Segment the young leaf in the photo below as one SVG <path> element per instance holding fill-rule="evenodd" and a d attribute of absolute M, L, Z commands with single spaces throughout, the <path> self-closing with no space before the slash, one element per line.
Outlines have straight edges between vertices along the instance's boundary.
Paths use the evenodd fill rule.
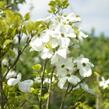
<path fill-rule="evenodd" d="M 33 68 L 31 69 L 39 71 L 41 69 L 41 65 L 39 64 L 37 64 L 31 67 Z"/>

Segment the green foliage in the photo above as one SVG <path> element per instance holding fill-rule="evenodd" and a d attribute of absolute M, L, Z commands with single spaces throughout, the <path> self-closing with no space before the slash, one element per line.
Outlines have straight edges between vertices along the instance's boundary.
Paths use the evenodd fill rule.
<path fill-rule="evenodd" d="M 0 9 L 2 9 L 6 6 L 6 2 L 2 1 L 0 1 Z"/>
<path fill-rule="evenodd" d="M 25 2 L 25 0 L 1 0 L 0 2 L 2 3 L 0 3 L 3 9 L 9 8 L 13 10 L 18 10 L 18 4 Z M 4 4 L 5 4 L 5 5 L 4 6 Z"/>
<path fill-rule="evenodd" d="M 0 49 L 2 49 L 2 54 L 6 53 L 7 51 L 7 55 L 10 50 L 11 45 L 12 47 L 14 37 L 19 33 L 20 29 L 20 27 L 21 27 L 23 23 L 23 19 L 21 15 L 20 14 L 9 9 L 5 9 L 7 10 L 2 10 L 2 12 L 3 16 L 0 16 Z"/>
<path fill-rule="evenodd" d="M 39 64 L 35 64 L 37 65 L 32 66 L 33 70 L 39 71 L 41 69 L 41 65 Z"/>
<path fill-rule="evenodd" d="M 24 20 L 29 20 L 30 18 L 30 13 L 26 13 L 24 17 Z"/>
<path fill-rule="evenodd" d="M 68 7 L 69 5 L 69 4 L 68 0 L 51 0 L 49 4 L 50 8 L 49 12 L 53 14 L 55 14 L 59 12 L 59 11 Z"/>
<path fill-rule="evenodd" d="M 76 104 L 78 104 L 79 105 L 75 108 L 78 109 L 94 109 L 92 108 L 89 106 L 88 105 L 88 104 L 80 102 Z"/>
<path fill-rule="evenodd" d="M 34 35 L 38 34 L 36 35 L 40 35 L 40 33 L 48 27 L 48 24 L 43 21 L 39 21 L 33 22 L 34 21 L 30 21 L 26 23 L 25 23 L 23 27 L 23 32 L 28 35 L 30 34 Z"/>

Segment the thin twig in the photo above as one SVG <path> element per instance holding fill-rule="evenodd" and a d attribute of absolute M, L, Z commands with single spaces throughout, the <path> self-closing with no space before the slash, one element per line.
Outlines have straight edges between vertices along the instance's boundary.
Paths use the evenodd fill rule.
<path fill-rule="evenodd" d="M 70 84 L 68 84 L 68 86 L 66 90 L 65 94 L 61 103 L 60 109 L 63 109 L 64 104 L 66 96 L 71 93 L 72 90 L 80 84 L 86 79 L 84 77 L 81 81 L 76 84 L 77 85 L 72 86 L 72 87 L 69 91 Z"/>
<path fill-rule="evenodd" d="M 2 60 L 0 58 L 0 99 L 1 109 L 4 109 L 5 102 L 4 101 L 4 95 L 3 86 L 3 82 L 2 77 L 3 79 L 2 70 L 2 63 L 1 65 Z"/>
<path fill-rule="evenodd" d="M 4 74 L 3 79 L 4 80 L 6 76 L 9 72 L 9 71 L 15 67 L 20 57 L 23 53 L 24 51 L 28 46 L 32 38 L 28 39 L 28 41 L 26 43 L 26 44 L 22 50 L 18 50 L 18 55 L 15 60 L 13 64 L 8 68 L 6 73 Z"/>
<path fill-rule="evenodd" d="M 41 74 L 41 82 L 40 93 L 39 104 L 39 108 L 42 109 L 42 101 L 43 89 L 44 76 L 46 68 L 47 62 L 47 61 L 46 59 L 43 67 L 43 70 Z"/>
<path fill-rule="evenodd" d="M 68 94 L 70 94 L 72 90 L 80 84 L 86 79 L 84 77 L 82 80 L 75 85 L 74 84 L 68 92 Z"/>
<path fill-rule="evenodd" d="M 65 93 L 62 100 L 60 107 L 60 109 L 63 109 L 65 100 L 66 97 L 70 86 L 70 84 L 69 82 Z"/>
<path fill-rule="evenodd" d="M 48 91 L 49 95 L 47 100 L 46 109 L 49 109 L 50 103 L 50 98 L 51 94 L 52 84 L 53 75 L 55 68 L 54 66 L 53 69 L 51 73 L 50 82 Z"/>

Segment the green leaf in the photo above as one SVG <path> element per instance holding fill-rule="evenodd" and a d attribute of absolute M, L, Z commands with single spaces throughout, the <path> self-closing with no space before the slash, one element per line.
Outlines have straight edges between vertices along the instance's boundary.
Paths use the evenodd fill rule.
<path fill-rule="evenodd" d="M 30 13 L 26 13 L 26 16 L 25 14 L 24 19 L 25 21 L 30 19 Z"/>
<path fill-rule="evenodd" d="M 11 42 L 12 44 L 12 40 L 8 39 L 4 42 L 3 47 L 3 48 L 7 48 L 5 47 L 10 44 Z"/>
<path fill-rule="evenodd" d="M 33 105 L 33 108 L 35 109 L 39 109 L 39 106 L 37 105 Z"/>
<path fill-rule="evenodd" d="M 39 89 L 37 89 L 31 88 L 31 93 L 35 94 L 36 95 L 40 94 L 39 93 Z"/>
<path fill-rule="evenodd" d="M 48 93 L 44 94 L 45 95 L 41 98 L 44 100 L 45 100 L 49 97 L 49 93 Z"/>
<path fill-rule="evenodd" d="M 31 67 L 33 68 L 31 69 L 39 71 L 40 70 L 42 66 L 39 64 L 37 64 Z"/>
<path fill-rule="evenodd" d="M 6 3 L 2 1 L 0 1 L 0 8 L 4 8 L 6 5 Z"/>
<path fill-rule="evenodd" d="M 59 12 L 59 11 L 68 7 L 69 5 L 69 4 L 68 0 L 51 0 L 49 3 L 50 8 L 49 12 L 53 14 L 55 14 Z"/>

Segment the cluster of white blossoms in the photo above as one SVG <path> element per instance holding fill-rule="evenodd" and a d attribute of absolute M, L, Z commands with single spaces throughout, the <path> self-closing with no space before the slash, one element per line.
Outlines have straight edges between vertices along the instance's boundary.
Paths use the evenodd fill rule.
<path fill-rule="evenodd" d="M 18 73 L 18 74 L 14 71 L 9 71 L 9 72 L 6 77 L 7 81 L 7 83 L 9 86 L 13 86 L 18 85 L 20 91 L 25 92 L 30 92 L 31 91 L 31 87 L 33 84 L 33 80 L 30 79 L 28 80 L 21 81 L 21 73 Z"/>
<path fill-rule="evenodd" d="M 66 82 L 78 87 L 75 87 L 75 89 L 80 88 L 80 87 L 89 92 L 91 92 L 90 91 L 87 84 L 84 82 L 80 83 L 82 82 L 80 81 L 86 77 L 90 77 L 92 74 L 92 70 L 93 64 L 91 63 L 90 62 L 88 58 L 86 58 L 82 55 L 78 56 L 80 57 L 74 58 L 71 53 L 72 51 L 73 53 L 73 48 L 77 47 L 79 44 L 79 42 L 83 41 L 83 39 L 89 37 L 83 33 L 79 28 L 77 23 L 80 21 L 80 17 L 77 16 L 73 13 L 72 13 L 68 15 L 61 15 L 53 16 L 45 20 L 45 21 L 49 22 L 49 24 L 48 29 L 44 30 L 40 35 L 36 36 L 33 37 L 30 43 L 31 51 L 36 51 L 39 53 L 39 57 L 43 60 L 47 60 L 46 59 L 50 60 L 51 64 L 51 66 L 55 66 L 55 70 L 54 72 L 56 76 L 55 77 L 53 76 L 52 82 L 56 80 L 57 78 L 58 82 L 58 87 L 61 89 L 66 89 Z M 18 85 L 19 89 L 23 92 L 30 92 L 32 84 L 35 83 L 41 83 L 41 78 L 40 76 L 35 78 L 34 81 L 30 79 L 28 80 L 21 81 L 21 75 L 19 72 L 18 75 L 15 71 L 11 71 L 6 75 L 7 83 L 9 86 L 13 86 Z M 50 78 L 44 78 L 43 84 L 50 84 L 51 81 Z"/>
<path fill-rule="evenodd" d="M 67 15 L 61 15 L 53 16 L 49 19 L 45 20 L 49 22 L 50 22 L 48 29 L 44 30 L 40 35 L 40 36 L 33 37 L 32 41 L 30 43 L 31 51 L 37 51 L 39 54 L 40 58 L 44 60 L 48 59 L 51 61 L 51 65 L 54 66 L 55 66 L 55 72 L 56 76 L 58 79 L 58 84 L 59 88 L 64 89 L 65 87 L 66 82 L 68 82 L 74 85 L 78 84 L 81 80 L 83 78 L 91 76 L 92 72 L 91 66 L 92 68 L 94 64 L 90 63 L 89 59 L 81 55 L 79 57 L 75 58 L 69 53 L 73 52 L 72 49 L 73 48 L 77 45 L 79 45 L 79 42 L 83 41 L 83 39 L 89 37 L 83 33 L 79 28 L 77 23 L 80 21 L 80 17 L 77 16 L 73 13 L 71 13 Z M 84 84 L 79 85 L 84 87 L 86 87 L 82 85 Z"/>
<path fill-rule="evenodd" d="M 105 80 L 104 76 L 103 78 L 102 76 L 100 83 L 99 81 L 99 86 L 103 88 L 104 89 L 108 88 L 109 86 L 109 79 Z"/>

